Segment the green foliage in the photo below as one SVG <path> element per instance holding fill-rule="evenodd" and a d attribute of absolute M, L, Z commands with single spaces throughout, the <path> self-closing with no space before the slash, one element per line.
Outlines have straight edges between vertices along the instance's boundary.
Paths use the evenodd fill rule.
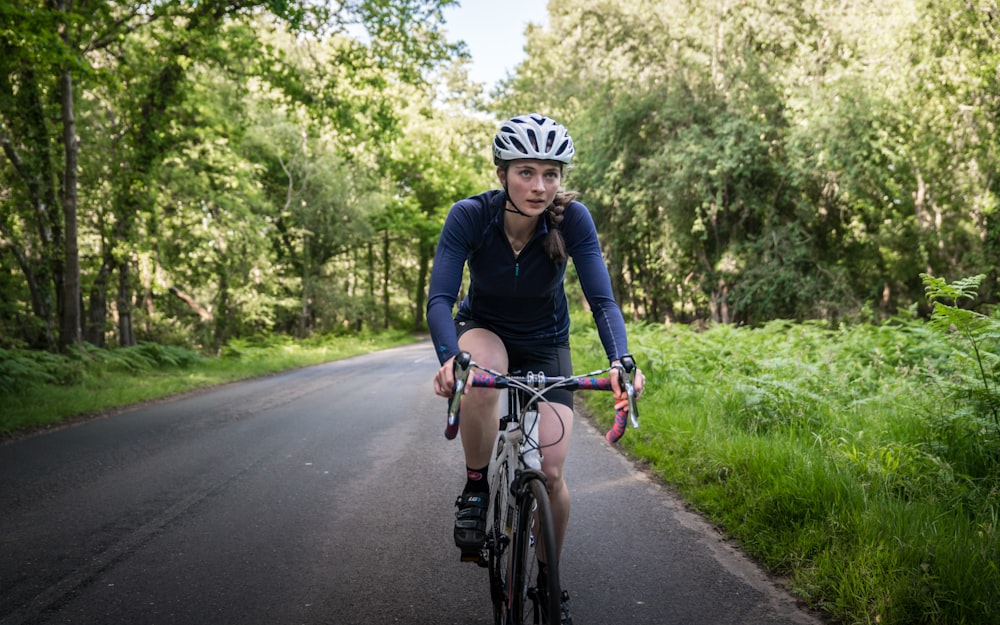
<path fill-rule="evenodd" d="M 0 395 L 11 397 L 21 395 L 49 386 L 69 387 L 79 384 L 87 377 L 100 377 L 107 372 L 121 372 L 139 375 L 157 370 L 184 369 L 201 362 L 203 357 L 197 352 L 182 347 L 149 343 L 143 343 L 133 347 L 110 350 L 100 350 L 84 346 L 75 349 L 66 354 L 53 354 L 45 351 L 0 349 Z"/>
<path fill-rule="evenodd" d="M 0 395 L 11 395 L 49 384 L 54 385 L 71 384 L 79 380 L 81 374 L 79 363 L 62 356 L 43 351 L 12 349 L 8 350 L 0 348 Z"/>
<path fill-rule="evenodd" d="M 976 300 L 984 275 L 973 276 L 950 283 L 922 273 L 928 299 L 934 306 L 930 325 L 950 339 L 954 349 L 949 360 L 941 370 L 940 389 L 940 407 L 928 424 L 936 434 L 936 439 L 942 451 L 952 455 L 961 454 L 960 471 L 972 478 L 1000 478 L 1000 318 L 982 314 L 960 306 L 962 302 Z"/>
<path fill-rule="evenodd" d="M 403 323 L 422 328 L 423 300 L 437 230 L 450 203 L 494 183 L 485 146 L 494 126 L 489 116 L 540 109 L 570 125 L 580 156 L 568 180 L 595 214 L 619 299 L 630 316 L 651 322 L 719 321 L 761 326 L 774 319 L 884 320 L 909 309 L 927 315 L 918 273 L 985 275 L 978 289 L 986 304 L 996 301 L 1000 255 L 1000 151 L 996 4 L 859 0 L 844 5 L 818 0 L 797 3 L 706 1 L 551 0 L 549 26 L 529 29 L 527 57 L 486 112 L 464 74 L 465 49 L 441 35 L 441 0 L 367 0 L 333 6 L 285 2 L 163 4 L 138 13 L 109 1 L 72 6 L 64 13 L 36 2 L 9 2 L 0 9 L 0 111 L 5 149 L 0 171 L 0 281 L 0 332 L 5 346 L 55 347 L 68 282 L 63 202 L 68 154 L 63 151 L 59 76 L 69 70 L 79 138 L 79 258 L 85 339 L 99 346 L 116 336 L 123 345 L 152 340 L 216 349 L 231 338 L 271 331 L 299 336 Z M 170 295 L 172 287 L 189 295 L 201 310 Z"/>
<path fill-rule="evenodd" d="M 687 321 L 695 319 L 756 324 L 775 318 L 840 320 L 870 317 L 885 319 L 924 302 L 918 272 L 986 274 L 982 290 L 987 302 L 996 300 L 996 212 L 1000 163 L 995 120 L 1000 109 L 995 70 L 1000 53 L 995 1 L 982 6 L 961 2 L 856 1 L 846 5 L 817 0 L 793 4 L 764 1 L 655 2 L 564 0 L 550 2 L 550 26 L 529 32 L 528 54 L 500 102 L 504 109 L 541 109 L 568 122 L 578 145 L 578 165 L 573 180 L 598 221 L 620 299 L 642 319 Z"/>
<path fill-rule="evenodd" d="M 92 361 L 92 365 L 106 371 L 128 373 L 137 375 L 158 370 L 185 369 L 193 366 L 202 361 L 203 356 L 199 353 L 183 347 L 150 343 L 141 343 L 135 346 L 108 350 L 98 350 L 90 348 L 81 348 L 79 358 Z"/>
<path fill-rule="evenodd" d="M 787 577 L 798 594 L 842 623 L 990 623 L 1000 606 L 1000 572 L 996 565 L 1000 544 L 1000 477 L 995 430 L 990 416 L 967 390 L 972 383 L 981 384 L 973 351 L 955 329 L 943 333 L 939 322 L 899 317 L 877 324 L 840 325 L 775 321 L 753 328 L 714 324 L 700 331 L 688 326 L 630 325 L 630 346 L 647 378 L 640 430 L 629 430 L 622 445 L 682 492 L 683 496 L 775 573 Z M 592 323 L 579 313 L 574 319 L 574 360 L 580 369 L 600 366 L 605 360 Z M 933 284 L 948 305 L 963 301 L 977 290 L 975 279 Z M 995 319 L 991 318 L 978 337 L 983 362 L 996 362 Z M 597 398 L 584 398 L 603 426 L 611 422 L 606 406 Z"/>
<path fill-rule="evenodd" d="M 17 334 L 11 343 L 53 348 L 61 319 L 61 285 L 81 282 L 86 340 L 101 346 L 115 328 L 124 347 L 144 337 L 175 337 L 181 331 L 194 346 L 219 346 L 229 337 L 274 330 L 303 334 L 356 322 L 367 293 L 331 310 L 317 300 L 318 283 L 356 275 L 358 252 L 370 245 L 372 207 L 385 205 L 389 180 L 378 161 L 400 129 L 399 98 L 406 85 L 428 85 L 431 72 L 460 48 L 443 40 L 441 8 L 450 0 L 365 1 L 334 6 L 281 2 L 167 4 L 139 12 L 107 2 L 52 10 L 27 2 L 0 8 L 0 114 L 4 127 L 0 185 L 9 191 L 0 200 L 0 274 L 20 305 L 0 307 L 0 328 Z M 80 152 L 61 154 L 60 79 L 64 72 L 75 79 L 65 101 L 75 102 Z M 63 215 L 63 190 L 57 182 L 79 178 L 79 213 Z M 79 246 L 80 276 L 64 253 L 63 231 Z M 167 295 L 175 287 L 197 304 L 180 305 Z M 400 308 L 405 297 L 394 294 L 385 304 Z M 400 245 L 401 265 L 416 252 Z M 413 316 L 386 310 L 385 319 Z M 391 287 L 406 293 L 412 284 Z"/>

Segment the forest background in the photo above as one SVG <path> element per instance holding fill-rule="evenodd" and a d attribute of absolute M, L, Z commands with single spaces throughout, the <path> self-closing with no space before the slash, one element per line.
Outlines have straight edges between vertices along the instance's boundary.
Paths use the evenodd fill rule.
<path fill-rule="evenodd" d="M 699 355 L 735 384 L 718 414 L 739 419 L 739 436 L 780 429 L 830 450 L 855 471 L 899 476 L 899 466 L 921 466 L 911 484 L 934 483 L 927 496 L 945 511 L 965 506 L 958 522 L 968 536 L 963 574 L 947 577 L 935 567 L 933 543 L 905 567 L 884 552 L 884 541 L 900 532 L 878 527 L 867 552 L 883 555 L 867 573 L 799 584 L 800 593 L 846 622 L 985 622 L 997 609 L 1000 436 L 996 320 L 988 314 L 1000 297 L 1000 132 L 1000 9 L 995 1 L 923 0 L 770 2 L 766 0 L 550 0 L 548 26 L 528 28 L 525 60 L 487 99 L 469 78 L 466 47 L 444 35 L 443 0 L 360 0 L 319 4 L 292 0 L 168 1 L 143 3 L 0 0 L 0 396 L 8 407 L 23 399 L 32 380 L 64 386 L 80 380 L 53 359 L 101 362 L 127 352 L 146 362 L 250 352 L 253 342 L 314 341 L 321 337 L 424 331 L 425 293 L 437 235 L 452 202 L 496 185 L 488 145 L 499 118 L 539 110 L 570 126 L 579 155 L 566 180 L 593 212 L 620 303 L 664 389 L 683 355 Z M 884 440 L 862 440 L 857 406 L 873 401 L 848 392 L 825 426 L 849 415 L 856 423 L 828 431 L 816 426 L 821 411 L 809 366 L 797 355 L 787 378 L 736 377 L 735 328 L 758 329 L 747 349 L 762 358 L 777 351 L 774 328 L 803 354 L 826 342 L 878 357 L 857 367 L 883 381 L 933 370 L 913 384 L 934 390 L 909 431 L 879 421 Z M 816 545 L 797 552 L 771 533 L 755 553 L 778 573 L 813 574 L 836 557 Z M 735 475 L 762 481 L 767 470 L 704 457 L 712 469 L 673 468 L 677 482 L 697 474 L 712 488 L 739 488 Z M 713 517 L 744 540 L 766 533 L 750 499 Z M 819 519 L 833 537 L 850 522 L 802 508 L 763 518 Z M 843 390 L 858 384 L 851 357 L 833 350 L 821 367 L 844 366 Z M 933 341 L 923 328 L 959 331 L 961 349 Z M 672 458 L 684 459 L 676 421 L 641 444 L 652 445 L 673 428 Z M 906 504 L 919 498 L 907 485 L 888 484 L 887 493 Z M 687 328 L 702 330 L 703 342 L 688 348 Z M 951 481 L 948 498 L 939 489 L 942 466 Z M 988 313 L 967 317 L 972 302 Z M 756 458 L 760 440 L 742 449 Z"/>
<path fill-rule="evenodd" d="M 324 4 L 284 2 L 41 3 L 5 0 L 0 6 L 0 147 L 0 346 L 55 350 L 83 342 L 102 347 L 152 341 L 217 349 L 231 338 L 269 332 L 300 336 L 365 328 L 422 327 L 428 272 L 442 219 L 455 199 L 495 186 L 488 145 L 499 116 L 541 110 L 572 127 L 580 158 L 567 178 L 595 215 L 619 300 L 630 318 L 657 323 L 710 321 L 754 325 L 770 319 L 878 320 L 924 302 L 920 273 L 955 278 L 983 273 L 981 301 L 996 302 L 1000 261 L 999 175 L 1000 49 L 996 3 L 912 0 L 781 3 L 746 0 L 680 2 L 555 0 L 549 4 L 549 25 L 527 32 L 526 59 L 486 103 L 468 79 L 463 45 L 443 38 L 440 2 L 408 0 Z"/>

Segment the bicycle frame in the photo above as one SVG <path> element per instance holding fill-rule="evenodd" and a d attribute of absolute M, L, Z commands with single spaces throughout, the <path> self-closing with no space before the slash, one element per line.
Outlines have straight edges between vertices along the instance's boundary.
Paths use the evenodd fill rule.
<path fill-rule="evenodd" d="M 501 417 L 500 428 L 492 449 L 490 466 L 488 472 L 488 483 L 494 485 L 503 483 L 510 484 L 513 492 L 504 494 L 503 501 L 508 503 L 507 510 L 501 511 L 504 531 L 509 539 L 513 523 L 514 504 L 521 489 L 518 484 L 528 477 L 545 481 L 545 476 L 541 471 L 527 466 L 524 456 L 523 446 L 528 437 L 522 425 L 524 415 L 533 407 L 537 408 L 537 399 L 531 402 L 523 389 L 509 388 L 506 390 L 508 410 L 506 414 Z M 492 495 L 486 519 L 494 519 L 497 497 Z M 500 471 L 506 471 L 506 475 L 501 478 Z M 526 472 L 531 471 L 530 477 Z"/>
<path fill-rule="evenodd" d="M 536 424 L 538 399 L 522 388 L 514 386 L 506 388 L 508 411 L 501 418 L 499 431 L 493 446 L 489 471 L 490 496 L 487 517 L 487 539 L 478 562 L 489 569 L 491 594 L 495 625 L 524 625 L 531 613 L 534 623 L 541 622 L 539 613 L 558 614 L 560 593 L 555 529 L 547 494 L 546 477 L 540 469 L 540 455 L 535 466 L 529 466 L 525 456 L 526 447 L 533 447 L 540 453 L 540 446 L 525 427 L 525 417 L 534 408 Z M 535 585 L 537 573 L 535 569 L 536 555 L 549 563 L 548 578 L 544 593 Z"/>

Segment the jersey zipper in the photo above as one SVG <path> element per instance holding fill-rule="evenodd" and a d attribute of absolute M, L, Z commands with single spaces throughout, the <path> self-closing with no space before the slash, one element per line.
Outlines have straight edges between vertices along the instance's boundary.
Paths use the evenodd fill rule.
<path fill-rule="evenodd" d="M 519 261 L 520 255 L 524 253 L 529 245 L 531 245 L 537 236 L 537 232 L 533 234 L 521 249 L 519 253 L 515 253 L 513 247 L 508 239 L 508 245 L 510 248 L 515 261 L 514 266 L 515 287 L 516 289 L 520 266 Z"/>
<path fill-rule="evenodd" d="M 514 292 L 518 292 L 520 279 L 519 280 L 520 272 L 520 256 L 524 253 L 527 243 L 522 249 L 520 254 L 514 255 L 514 277 L 513 284 Z"/>

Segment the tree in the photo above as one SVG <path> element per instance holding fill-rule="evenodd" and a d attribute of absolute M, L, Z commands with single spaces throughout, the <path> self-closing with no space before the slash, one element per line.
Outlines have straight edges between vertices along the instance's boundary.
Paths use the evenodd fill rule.
<path fill-rule="evenodd" d="M 349 88 L 328 89 L 293 74 L 276 49 L 257 45 L 250 30 L 237 28 L 265 11 L 284 24 L 322 38 L 359 22 L 373 34 L 367 45 L 348 46 L 324 78 L 369 85 L 375 94 L 390 73 L 403 80 L 422 80 L 425 69 L 443 60 L 451 51 L 437 31 L 445 0 L 371 0 L 342 6 L 332 13 L 319 4 L 251 1 L 185 2 L 121 5 L 111 2 L 48 6 L 26 1 L 5 4 L 0 14 L 0 45 L 4 52 L 0 89 L 1 143 L 6 157 L 0 176 L 13 190 L 2 199 L 2 243 L 23 274 L 39 329 L 21 328 L 31 344 L 50 347 L 79 341 L 81 272 L 78 266 L 78 206 L 99 197 L 109 201 L 111 210 L 96 209 L 85 217 L 100 229 L 99 269 L 91 272 L 88 338 L 102 342 L 111 276 L 118 274 L 116 306 L 120 344 L 133 344 L 132 313 L 137 285 L 133 273 L 138 224 L 149 214 L 158 168 L 183 138 L 174 117 L 190 93 L 193 69 L 213 62 L 228 69 L 253 70 L 287 90 L 289 97 L 308 103 L 328 122 L 352 126 L 361 115 L 372 121 L 371 127 L 393 132 L 393 112 L 373 99 L 352 100 Z M 78 164 L 88 168 L 89 188 L 77 194 Z M 75 106 L 85 104 L 81 117 L 97 125 L 77 128 Z M 91 144 L 109 148 L 105 153 L 86 152 Z M 52 115 L 52 102 L 58 102 L 60 114 Z M 57 127 L 48 120 L 62 119 Z"/>
<path fill-rule="evenodd" d="M 870 303 L 883 316 L 921 300 L 920 271 L 972 273 L 995 266 L 996 195 L 996 67 L 995 4 L 886 2 L 814 0 L 793 5 L 756 0 L 721 0 L 700 3 L 552 0 L 548 28 L 529 30 L 528 56 L 500 99 L 504 109 L 539 109 L 561 117 L 573 129 L 580 161 L 573 180 L 596 215 L 621 302 L 637 316 L 653 320 L 699 317 L 752 323 L 777 316 L 834 318 L 858 314 Z"/>
<path fill-rule="evenodd" d="M 23 328 L 23 335 L 30 345 L 54 349 L 58 342 L 57 315 L 64 297 L 63 260 L 64 224 L 60 210 L 59 169 L 47 107 L 48 94 L 61 87 L 61 102 L 66 115 L 71 115 L 71 81 L 67 81 L 69 61 L 67 38 L 57 36 L 63 17 L 46 7 L 35 11 L 30 3 L 6 4 L 0 12 L 0 117 L 0 140 L 6 159 L 3 172 L 4 187 L 10 189 L 3 197 L 0 233 L 3 237 L 2 247 L 12 255 L 24 276 L 36 325 Z"/>
<path fill-rule="evenodd" d="M 411 105 L 403 111 L 405 131 L 394 145 L 389 160 L 395 191 L 393 201 L 380 219 L 378 227 L 390 236 L 400 237 L 409 242 L 415 259 L 414 276 L 409 289 L 411 293 L 413 329 L 424 329 L 425 297 L 437 239 L 448 211 L 456 201 L 488 188 L 493 170 L 489 141 L 495 126 L 486 119 L 472 119 L 461 109 L 474 90 L 473 86 L 451 75 L 452 99 L 439 102 L 433 107 Z M 413 94 L 406 101 L 421 102 L 420 94 Z"/>

